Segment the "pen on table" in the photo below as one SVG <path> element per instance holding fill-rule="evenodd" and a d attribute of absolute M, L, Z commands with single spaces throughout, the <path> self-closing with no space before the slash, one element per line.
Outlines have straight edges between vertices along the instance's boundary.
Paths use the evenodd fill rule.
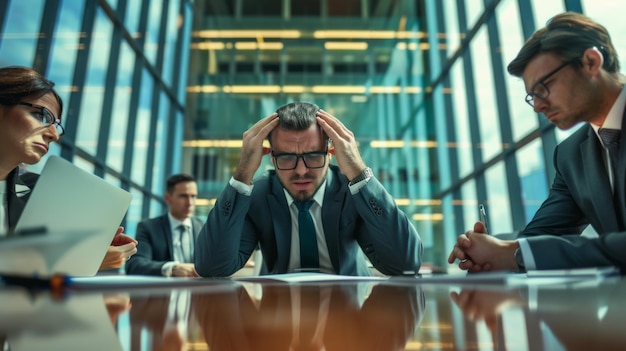
<path fill-rule="evenodd" d="M 486 212 L 484 204 L 480 203 L 482 204 L 479 204 L 479 208 L 480 220 L 483 224 L 485 229 L 485 234 L 488 234 Z"/>

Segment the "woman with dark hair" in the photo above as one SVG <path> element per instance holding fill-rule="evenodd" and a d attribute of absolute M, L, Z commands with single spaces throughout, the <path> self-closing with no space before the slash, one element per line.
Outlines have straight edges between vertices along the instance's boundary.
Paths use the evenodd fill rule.
<path fill-rule="evenodd" d="M 0 234 L 13 230 L 28 200 L 30 190 L 35 184 L 37 176 L 31 173 L 20 175 L 19 164 L 36 164 L 49 150 L 50 143 L 58 141 L 64 132 L 60 118 L 63 106 L 61 97 L 55 92 L 53 83 L 30 68 L 13 66 L 0 68 L 0 139 L 0 193 L 1 197 L 0 208 Z M 121 226 L 117 231 L 101 265 L 99 270 L 104 270 L 120 268 L 128 257 L 136 252 L 136 240 L 124 234 Z"/>

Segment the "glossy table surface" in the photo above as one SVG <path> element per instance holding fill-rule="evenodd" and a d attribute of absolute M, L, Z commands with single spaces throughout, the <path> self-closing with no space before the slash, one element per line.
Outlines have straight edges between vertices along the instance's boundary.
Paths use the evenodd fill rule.
<path fill-rule="evenodd" d="M 397 279 L 292 283 L 262 280 L 236 281 L 227 279 L 209 280 L 204 284 L 182 287 L 175 286 L 122 289 L 90 289 L 86 291 L 43 292 L 32 293 L 20 288 L 0 288 L 0 334 L 6 349 L 15 350 L 346 350 L 626 350 L 626 280 L 618 276 L 601 279 L 588 279 L 575 282 L 544 284 L 519 284 L 447 282 L 430 283 L 419 279 Z"/>

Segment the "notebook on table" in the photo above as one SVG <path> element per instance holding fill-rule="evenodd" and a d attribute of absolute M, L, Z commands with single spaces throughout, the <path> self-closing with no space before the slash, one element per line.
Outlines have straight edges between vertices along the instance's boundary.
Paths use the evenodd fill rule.
<path fill-rule="evenodd" d="M 15 235 L 4 237 L 0 242 L 0 274 L 20 274 L 45 276 L 55 274 L 62 274 L 74 276 L 90 276 L 96 274 L 108 248 L 130 204 L 131 194 L 82 169 L 59 157 L 51 156 L 46 163 L 15 228 Z"/>

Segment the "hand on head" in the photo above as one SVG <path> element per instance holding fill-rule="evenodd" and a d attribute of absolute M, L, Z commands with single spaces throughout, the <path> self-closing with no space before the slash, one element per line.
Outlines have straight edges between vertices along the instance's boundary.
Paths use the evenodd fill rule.
<path fill-rule="evenodd" d="M 366 167 L 365 163 L 362 159 L 359 152 L 357 143 L 354 134 L 337 118 L 325 111 L 320 109 L 316 114 L 318 122 L 320 126 L 332 141 L 331 153 L 335 155 L 337 163 L 342 172 L 350 179 L 352 179 L 361 173 Z"/>
<path fill-rule="evenodd" d="M 270 149 L 262 146 L 264 141 L 272 130 L 277 126 L 279 121 L 277 112 L 262 119 L 255 124 L 243 134 L 241 156 L 240 161 L 233 177 L 239 181 L 248 184 L 252 184 L 253 177 L 260 165 L 263 156 L 270 153 Z"/>

